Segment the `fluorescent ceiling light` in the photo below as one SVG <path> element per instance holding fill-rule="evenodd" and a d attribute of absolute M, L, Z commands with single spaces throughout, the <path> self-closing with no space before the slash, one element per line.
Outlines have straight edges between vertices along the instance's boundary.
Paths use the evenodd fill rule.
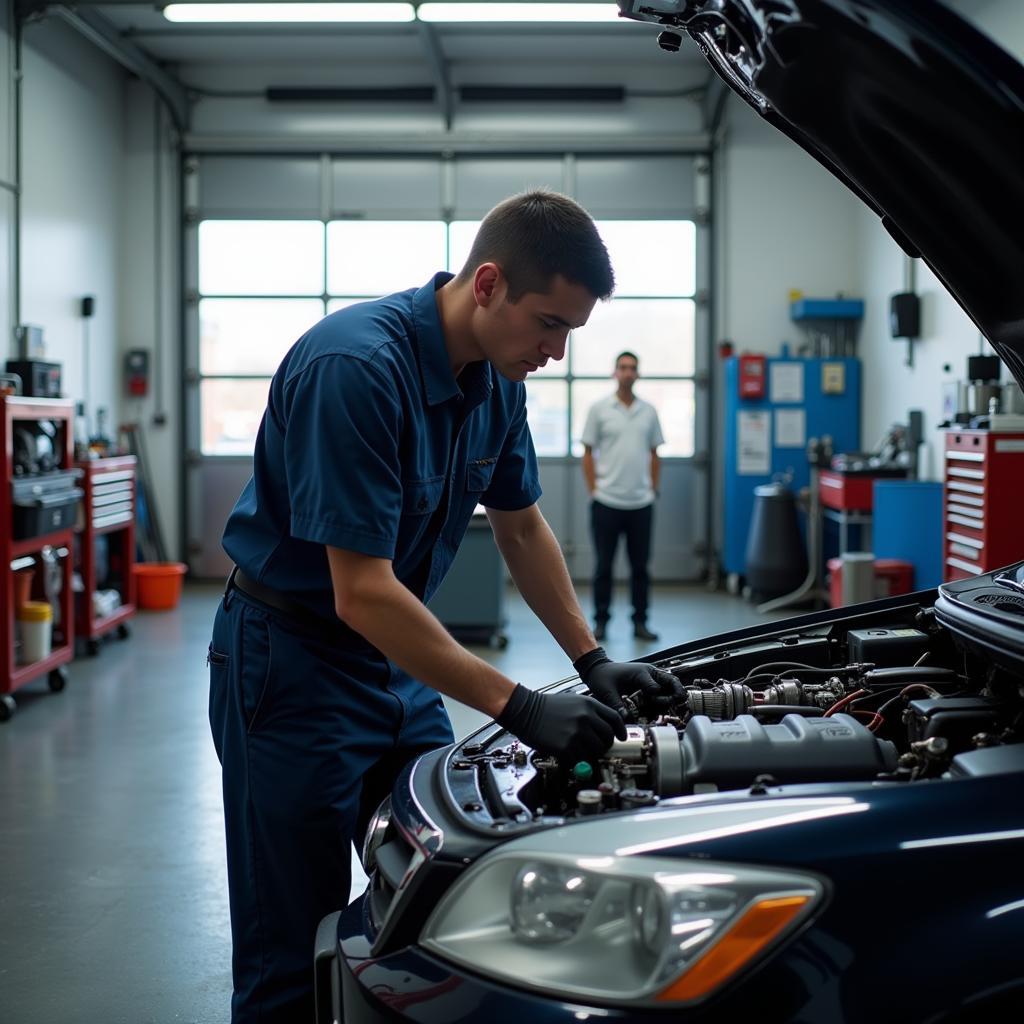
<path fill-rule="evenodd" d="M 618 7 L 614 2 L 594 3 L 500 2 L 424 2 L 419 5 L 417 12 L 419 19 L 426 22 L 500 22 L 569 23 L 592 22 L 610 22 L 618 20 Z"/>
<path fill-rule="evenodd" d="M 257 2 L 253 3 L 173 3 L 163 8 L 164 17 L 173 22 L 294 23 L 353 23 L 408 22 L 415 19 L 413 4 L 406 2 L 323 2 L 317 3 Z"/>

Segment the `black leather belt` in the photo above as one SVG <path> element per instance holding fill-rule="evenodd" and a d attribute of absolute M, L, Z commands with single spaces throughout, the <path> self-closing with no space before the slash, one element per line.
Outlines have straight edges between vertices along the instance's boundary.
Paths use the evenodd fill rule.
<path fill-rule="evenodd" d="M 317 614 L 308 607 L 277 590 L 259 583 L 234 566 L 228 578 L 225 593 L 236 589 L 282 615 L 297 629 L 314 634 L 331 643 L 373 649 L 367 640 L 339 619 L 329 620 Z"/>

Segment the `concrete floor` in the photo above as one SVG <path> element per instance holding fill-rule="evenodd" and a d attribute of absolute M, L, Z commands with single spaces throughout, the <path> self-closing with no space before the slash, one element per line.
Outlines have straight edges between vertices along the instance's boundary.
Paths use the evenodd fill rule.
<path fill-rule="evenodd" d="M 227 1021 L 230 991 L 230 949 L 219 769 L 208 730 L 206 648 L 219 588 L 189 586 L 180 608 L 174 612 L 141 614 L 133 621 L 130 640 L 103 643 L 99 657 L 73 662 L 67 691 L 51 696 L 43 679 L 16 693 L 19 710 L 0 730 L 0 1021 L 14 1024 L 71 1021 L 129 1024 Z M 661 634 L 660 648 L 759 620 L 751 605 L 700 587 L 658 587 L 654 593 L 650 626 Z M 514 592 L 506 603 L 510 643 L 505 651 L 477 650 L 515 680 L 535 687 L 572 674 L 569 662 Z M 623 594 L 605 646 L 612 658 L 633 659 L 652 647 L 633 641 Z M 479 713 L 449 703 L 456 735 L 463 735 L 484 721 Z"/>

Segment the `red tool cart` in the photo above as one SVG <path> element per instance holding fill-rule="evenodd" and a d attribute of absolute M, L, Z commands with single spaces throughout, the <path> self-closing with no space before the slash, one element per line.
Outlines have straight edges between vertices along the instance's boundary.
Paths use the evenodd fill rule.
<path fill-rule="evenodd" d="M 1024 539 L 1020 527 L 1019 501 L 1024 491 L 1024 432 L 950 428 L 945 433 L 945 449 L 943 545 L 943 577 L 948 581 L 968 578 L 997 569 L 1024 558 Z"/>
<path fill-rule="evenodd" d="M 77 536 L 77 553 L 76 562 L 83 586 L 79 593 L 75 619 L 77 636 L 83 640 L 89 655 L 98 654 L 100 638 L 114 631 L 123 639 L 129 635 L 127 622 L 135 613 L 135 528 L 136 456 L 126 455 L 81 461 L 84 512 L 81 529 Z"/>
<path fill-rule="evenodd" d="M 82 491 L 76 487 L 78 474 L 72 464 L 72 402 L 61 400 L 0 395 L 0 450 L 3 454 L 4 481 L 0 493 L 0 593 L 3 597 L 0 633 L 0 721 L 9 720 L 17 707 L 11 693 L 34 679 L 47 675 L 50 689 L 56 693 L 65 687 L 67 679 L 65 665 L 73 658 L 74 626 L 71 555 L 74 521 Z M 26 661 L 27 644 L 17 639 L 16 610 L 26 598 L 53 603 L 48 655 Z M 24 588 L 16 580 L 24 580 Z"/>

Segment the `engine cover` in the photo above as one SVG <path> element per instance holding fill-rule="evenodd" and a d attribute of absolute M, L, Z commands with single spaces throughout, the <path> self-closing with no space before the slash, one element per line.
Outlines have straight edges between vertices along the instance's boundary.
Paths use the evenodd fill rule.
<path fill-rule="evenodd" d="M 785 716 L 779 724 L 764 725 L 751 715 L 741 715 L 730 721 L 714 721 L 700 714 L 691 719 L 680 742 L 682 758 L 682 785 L 678 792 L 660 792 L 659 796 L 672 796 L 708 788 L 725 789 L 746 787 L 760 774 L 772 775 L 779 783 L 867 779 L 896 768 L 898 752 L 893 743 L 878 738 L 852 716 L 840 713 L 831 717 L 809 718 L 794 714 Z"/>

